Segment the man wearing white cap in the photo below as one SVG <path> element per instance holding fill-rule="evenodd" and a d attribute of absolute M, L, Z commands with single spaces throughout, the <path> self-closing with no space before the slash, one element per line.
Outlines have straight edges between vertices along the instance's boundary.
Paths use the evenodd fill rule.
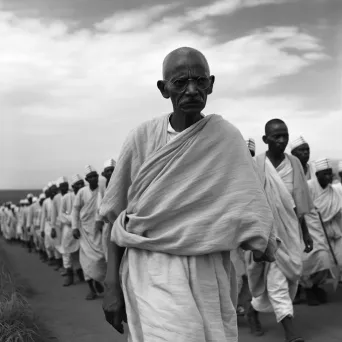
<path fill-rule="evenodd" d="M 305 220 L 313 241 L 314 250 L 310 253 L 303 253 L 303 270 L 294 303 L 298 304 L 301 300 L 301 288 L 304 288 L 306 294 L 307 304 L 310 306 L 315 306 L 326 302 L 326 294 L 323 289 L 318 286 L 324 283 L 330 273 L 330 261 L 329 250 L 321 223 L 317 212 L 314 207 L 309 214 L 305 215 Z M 315 163 L 309 161 L 310 159 L 310 147 L 307 141 L 301 136 L 292 141 L 290 145 L 292 155 L 298 158 L 303 168 L 307 181 L 316 177 Z"/>
<path fill-rule="evenodd" d="M 116 164 L 115 160 L 111 158 L 104 163 L 104 169 L 101 176 L 105 177 L 106 181 L 106 187 L 107 189 L 110 180 L 115 168 Z M 102 235 L 102 242 L 105 258 L 107 262 L 108 259 L 108 236 L 110 229 L 110 223 L 106 222 L 104 225 Z M 104 193 L 100 194 L 103 198 Z"/>
<path fill-rule="evenodd" d="M 340 268 L 342 268 L 342 217 L 341 213 L 342 207 L 342 199 L 338 189 L 332 185 L 333 177 L 333 172 L 330 160 L 325 158 L 316 161 L 315 165 L 316 167 L 316 177 L 310 180 L 308 183 L 311 195 L 315 206 L 319 212 L 328 235 L 330 244 L 333 250 Z M 331 255 L 331 265 L 334 265 L 333 257 Z"/>
<path fill-rule="evenodd" d="M 103 288 L 100 283 L 104 280 L 106 269 L 106 264 L 102 244 L 102 232 L 103 224 L 98 217 L 98 210 L 100 203 L 99 175 L 91 165 L 86 166 L 85 178 L 89 185 L 79 190 L 74 201 L 72 213 L 72 224 L 73 234 L 75 238 L 80 238 L 80 261 L 86 282 L 87 281 L 90 291 L 86 298 L 88 300 L 94 300 L 97 296 L 97 292 L 103 292 Z"/>
<path fill-rule="evenodd" d="M 293 140 L 290 145 L 291 153 L 293 155 L 298 158 L 301 163 L 307 180 L 309 180 L 314 177 L 315 177 L 315 164 L 312 162 L 310 162 L 310 147 L 307 141 L 301 136 L 299 136 L 299 137 Z"/>
<path fill-rule="evenodd" d="M 43 203 L 41 216 L 40 227 L 40 231 L 41 235 L 44 240 L 45 251 L 47 255 L 48 259 L 48 266 L 55 266 L 55 248 L 52 236 L 51 235 L 52 230 L 51 225 L 51 211 L 53 194 L 50 193 L 53 187 L 53 183 L 49 182 L 47 187 L 45 189 L 44 187 L 46 199 Z"/>
<path fill-rule="evenodd" d="M 304 215 L 310 213 L 313 207 L 303 170 L 298 159 L 284 153 L 289 139 L 288 129 L 285 123 L 279 119 L 273 119 L 266 123 L 263 140 L 268 146 L 267 152 L 256 157 L 256 161 L 268 200 L 273 212 L 276 234 L 282 242 L 276 254 L 276 262 L 265 265 L 265 275 L 266 279 L 263 292 L 259 297 L 253 298 L 248 315 L 249 324 L 253 332 L 257 335 L 262 335 L 263 331 L 258 316 L 258 312 L 274 312 L 278 323 L 282 323 L 286 341 L 300 342 L 305 341 L 295 333 L 293 325 L 294 310 L 292 302 L 295 296 L 302 269 L 302 254 L 303 248 L 300 233 L 301 227 L 306 253 L 312 252 L 313 242 L 306 225 Z"/>
<path fill-rule="evenodd" d="M 28 207 L 28 211 L 26 225 L 28 233 L 29 233 L 30 239 L 28 249 L 29 247 L 29 253 L 32 248 L 36 248 L 34 249 L 37 250 L 36 241 L 36 233 L 34 227 L 34 220 L 35 212 L 38 202 L 37 204 L 38 200 L 37 197 L 32 197 L 32 202 Z"/>
<path fill-rule="evenodd" d="M 63 261 L 63 266 L 66 271 L 65 276 L 66 277 L 63 286 L 71 286 L 74 282 L 74 270 L 78 275 L 82 281 L 82 276 L 80 276 L 81 267 L 79 261 L 79 240 L 74 239 L 72 229 L 72 221 L 71 216 L 75 195 L 73 192 L 69 192 L 69 184 L 66 178 L 62 181 L 60 179 L 60 189 L 62 197 L 60 210 L 59 217 L 59 221 L 61 222 L 62 232 L 62 236 L 61 243 L 63 251 L 62 257 Z M 72 177 L 71 186 L 73 186 L 83 178 L 78 175 Z"/>

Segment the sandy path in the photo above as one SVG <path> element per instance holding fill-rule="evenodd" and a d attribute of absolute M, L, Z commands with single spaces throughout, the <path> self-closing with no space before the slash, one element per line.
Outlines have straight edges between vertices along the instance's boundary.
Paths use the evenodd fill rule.
<path fill-rule="evenodd" d="M 0 239 L 0 248 L 4 249 L 12 262 L 16 272 L 26 279 L 38 293 L 29 300 L 34 309 L 53 332 L 60 342 L 126 342 L 126 337 L 118 334 L 105 322 L 101 307 L 101 299 L 89 302 L 84 300 L 87 290 L 86 284 L 79 284 L 66 288 L 62 288 L 62 277 L 46 265 L 40 262 L 37 254 L 28 254 L 26 250 L 16 245 L 8 245 Z M 341 322 L 342 308 L 342 287 L 337 294 L 331 296 L 331 300 L 329 304 L 323 306 L 310 308 L 305 305 L 296 306 L 296 325 L 307 341 L 318 342 L 342 342 L 342 326 Z M 274 315 L 261 315 L 262 322 L 267 331 L 266 335 L 260 338 L 256 338 L 249 335 L 248 329 L 244 320 L 240 320 L 240 342 L 250 342 L 254 341 L 271 342 L 283 341 L 282 330 L 275 322 Z"/>

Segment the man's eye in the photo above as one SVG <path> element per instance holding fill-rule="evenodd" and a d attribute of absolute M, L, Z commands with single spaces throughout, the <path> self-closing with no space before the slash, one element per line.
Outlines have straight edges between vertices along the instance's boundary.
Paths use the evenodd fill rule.
<path fill-rule="evenodd" d="M 182 79 L 178 79 L 174 81 L 173 84 L 174 86 L 178 87 L 182 87 L 186 85 L 187 81 L 188 80 Z"/>

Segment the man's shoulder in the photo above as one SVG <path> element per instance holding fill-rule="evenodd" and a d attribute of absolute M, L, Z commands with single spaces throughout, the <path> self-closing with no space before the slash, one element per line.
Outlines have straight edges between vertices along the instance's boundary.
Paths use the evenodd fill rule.
<path fill-rule="evenodd" d="M 133 129 L 131 131 L 129 135 L 129 137 L 133 137 L 135 138 L 149 135 L 150 132 L 154 132 L 162 127 L 163 127 L 163 123 L 165 122 L 167 116 L 171 115 L 169 114 L 164 114 L 164 115 L 152 118 L 152 119 L 145 121 L 141 123 Z"/>

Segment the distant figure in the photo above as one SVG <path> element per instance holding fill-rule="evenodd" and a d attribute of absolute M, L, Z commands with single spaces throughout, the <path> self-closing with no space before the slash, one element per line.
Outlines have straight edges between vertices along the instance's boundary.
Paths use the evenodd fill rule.
<path fill-rule="evenodd" d="M 79 239 L 74 239 L 72 229 L 72 212 L 74 200 L 77 193 L 84 185 L 84 181 L 80 175 L 76 174 L 72 179 L 71 184 L 74 192 L 69 192 L 69 184 L 65 179 L 60 185 L 60 189 L 62 196 L 61 207 L 59 215 L 59 220 L 62 226 L 62 235 L 61 244 L 63 249 L 63 253 L 62 257 L 63 261 L 63 266 L 66 270 L 65 279 L 63 286 L 67 287 L 74 283 L 74 271 L 75 271 L 80 281 L 84 281 L 83 271 L 79 262 Z"/>
<path fill-rule="evenodd" d="M 89 185 L 79 190 L 73 203 L 72 218 L 72 224 L 73 234 L 76 239 L 80 238 L 80 261 L 84 275 L 89 287 L 89 292 L 85 299 L 92 300 L 96 298 L 98 293 L 104 292 L 101 284 L 104 280 L 106 271 L 106 265 L 102 243 L 102 230 L 104 222 L 98 219 L 98 210 L 101 200 L 99 195 L 100 191 L 99 186 L 99 175 L 91 165 L 86 166 L 86 175 L 85 179 Z"/>
<path fill-rule="evenodd" d="M 111 158 L 104 163 L 104 169 L 101 176 L 105 177 L 106 181 L 106 187 L 107 189 L 110 180 L 115 168 L 116 164 L 115 160 Z M 108 241 L 110 229 L 110 223 L 106 222 L 103 227 L 102 237 L 102 241 L 104 253 L 106 261 L 108 260 Z M 102 196 L 103 198 L 103 193 Z"/>
<path fill-rule="evenodd" d="M 328 159 L 324 158 L 316 161 L 316 177 L 310 180 L 308 183 L 311 195 L 315 206 L 321 215 L 329 240 L 329 241 L 341 270 L 342 270 L 342 216 L 341 212 L 342 208 L 342 199 L 339 190 L 334 186 L 332 186 L 333 176 L 332 165 Z M 335 264 L 331 253 L 331 265 Z"/>
<path fill-rule="evenodd" d="M 108 264 L 106 280 L 106 292 L 103 306 L 107 321 L 118 331 L 122 333 L 126 307 L 129 330 L 128 341 L 185 341 L 190 342 L 237 341 L 236 306 L 236 279 L 231 274 L 233 267 L 230 260 L 230 251 L 241 247 L 245 250 L 252 250 L 256 258 L 263 259 L 268 244 L 273 219 L 271 211 L 252 164 L 252 160 L 241 133 L 231 124 L 216 114 L 205 116 L 202 112 L 206 105 L 207 97 L 212 93 L 215 77 L 210 75 L 208 62 L 202 53 L 192 48 L 180 48 L 167 55 L 163 64 L 163 80 L 158 81 L 157 85 L 163 97 L 171 100 L 173 112 L 144 123 L 134 129 L 125 142 L 101 205 L 100 213 L 112 224 L 108 253 Z"/>
<path fill-rule="evenodd" d="M 309 214 L 305 215 L 305 219 L 308 229 L 313 240 L 313 251 L 310 253 L 303 253 L 303 270 L 294 303 L 296 304 L 300 302 L 301 287 L 303 287 L 306 293 L 307 305 L 314 306 L 327 302 L 327 296 L 324 290 L 320 285 L 324 284 L 330 274 L 331 263 L 330 262 L 330 254 L 325 235 L 317 212 L 314 207 Z M 315 178 L 315 165 L 309 161 L 310 159 L 310 147 L 306 140 L 301 136 L 291 143 L 291 153 L 298 158 L 303 168 L 307 180 Z"/>

